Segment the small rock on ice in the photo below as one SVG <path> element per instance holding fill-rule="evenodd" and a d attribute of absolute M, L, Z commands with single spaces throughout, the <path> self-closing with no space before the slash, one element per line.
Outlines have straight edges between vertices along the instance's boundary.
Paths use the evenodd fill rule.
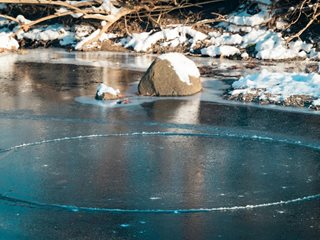
<path fill-rule="evenodd" d="M 119 89 L 115 89 L 106 85 L 102 83 L 98 85 L 95 98 L 97 100 L 105 100 L 118 99 L 119 97 L 120 91 Z"/>

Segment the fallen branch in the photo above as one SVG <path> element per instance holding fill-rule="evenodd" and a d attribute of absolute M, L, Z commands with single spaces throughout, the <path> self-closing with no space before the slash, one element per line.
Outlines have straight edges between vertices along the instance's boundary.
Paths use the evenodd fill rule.
<path fill-rule="evenodd" d="M 141 5 L 140 7 L 137 7 L 130 9 L 123 7 L 121 8 L 117 14 L 113 17 L 113 21 L 110 21 L 108 22 L 104 25 L 102 27 L 98 33 L 97 35 L 92 38 L 88 38 L 88 40 L 81 44 L 81 46 L 76 49 L 79 50 L 84 50 L 88 48 L 88 46 L 94 42 L 97 42 L 103 34 L 107 32 L 110 27 L 116 22 L 123 17 L 129 14 L 136 13 L 134 12 L 139 12 L 140 9 L 142 9 Z"/>
<path fill-rule="evenodd" d="M 59 6 L 67 8 L 80 12 L 83 11 L 79 8 L 81 7 L 86 6 L 92 6 L 96 3 L 92 2 L 86 2 L 86 4 L 80 2 L 76 4 L 73 5 L 66 2 L 61 1 L 47 0 L 0 0 L 0 3 L 19 4 L 39 5 L 52 5 Z"/>
<path fill-rule="evenodd" d="M 59 0 L 0 0 L 0 3 L 12 4 L 14 8 L 14 4 L 33 5 L 38 6 L 42 5 L 52 6 L 52 10 L 57 11 L 54 13 L 50 12 L 49 15 L 25 22 L 20 22 L 15 17 L 4 14 L 0 16 L 4 18 L 18 23 L 20 27 L 15 33 L 16 36 L 23 31 L 28 31 L 33 26 L 43 22 L 57 18 L 76 14 L 83 19 L 91 19 L 101 21 L 101 29 L 96 31 L 81 44 L 79 50 L 87 49 L 90 44 L 99 41 L 102 35 L 108 31 L 112 25 L 125 17 L 125 21 L 126 31 L 128 32 L 126 19 L 129 14 L 130 19 L 133 16 L 144 17 L 141 21 L 147 19 L 148 24 L 151 23 L 158 25 L 161 29 L 161 20 L 163 16 L 173 11 L 194 7 L 201 7 L 206 4 L 224 1 L 225 0 L 207 0 L 194 3 L 187 0 L 144 0 L 136 1 L 132 0 L 126 1 L 122 0 L 114 1 L 110 1 L 110 4 L 106 8 L 101 5 L 107 3 L 101 0 L 86 2 L 71 2 Z M 116 7 L 112 4 L 116 2 Z"/>
<path fill-rule="evenodd" d="M 303 27 L 300 31 L 286 39 L 287 44 L 288 43 L 292 41 L 293 39 L 298 38 L 315 22 L 320 16 L 320 3 L 316 3 L 316 5 L 314 7 L 313 13 L 311 18 L 304 28 Z"/>
<path fill-rule="evenodd" d="M 2 18 L 7 19 L 13 21 L 17 23 L 19 23 L 19 21 L 17 19 L 10 16 L 5 15 L 1 14 L 0 13 L 0 18 Z"/>

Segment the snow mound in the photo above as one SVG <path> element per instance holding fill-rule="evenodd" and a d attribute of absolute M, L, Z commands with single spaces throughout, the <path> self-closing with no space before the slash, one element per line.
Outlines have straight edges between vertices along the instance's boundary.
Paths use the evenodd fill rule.
<path fill-rule="evenodd" d="M 251 26 L 251 27 L 259 25 L 265 22 L 271 18 L 270 14 L 267 7 L 263 6 L 260 6 L 261 10 L 259 13 L 252 15 L 248 13 L 246 9 L 242 11 L 234 13 L 230 15 L 229 16 L 228 22 L 234 25 L 243 26 Z"/>
<path fill-rule="evenodd" d="M 209 46 L 211 47 L 201 49 L 201 54 L 213 57 L 220 56 L 232 56 L 238 54 L 240 54 L 240 50 L 238 48 L 231 46 L 224 45 L 222 46 Z"/>
<path fill-rule="evenodd" d="M 17 21 L 19 21 L 19 23 L 24 24 L 29 24 L 31 21 L 27 19 L 22 15 L 18 15 L 16 18 Z"/>
<path fill-rule="evenodd" d="M 15 38 L 13 38 L 11 33 L 0 32 L 0 49 L 13 50 L 17 50 L 19 48 L 19 44 Z"/>
<path fill-rule="evenodd" d="M 248 7 L 242 7 L 241 10 L 231 13 L 226 17 L 226 21 L 217 25 L 217 27 L 222 29 L 224 33 L 213 32 L 208 34 L 211 37 L 207 46 L 201 50 L 201 54 L 214 57 L 222 55 L 225 56 L 230 56 L 241 53 L 244 58 L 251 56 L 259 59 L 268 60 L 280 60 L 300 58 L 299 59 L 311 58 L 316 60 L 320 59 L 320 54 L 314 49 L 312 44 L 308 44 L 299 40 L 287 44 L 286 40 L 282 34 L 267 28 L 264 24 L 272 18 L 273 13 L 270 9 L 271 1 L 267 0 L 256 1 L 257 5 L 255 12 L 250 12 Z M 286 24 L 280 18 L 278 26 L 285 26 Z M 233 48 L 225 48 L 225 46 L 233 46 Z M 221 54 L 221 50 L 222 49 L 227 51 Z"/>
<path fill-rule="evenodd" d="M 241 78 L 237 81 L 232 84 L 232 86 L 235 90 L 232 91 L 232 95 L 240 94 L 241 93 L 246 94 L 251 92 L 256 89 L 262 89 L 261 95 L 268 94 L 277 97 L 277 100 L 282 101 L 286 99 L 291 96 L 300 95 L 305 95 L 310 96 L 316 98 L 320 98 L 320 75 L 316 73 L 287 73 L 283 72 L 279 73 L 273 73 L 266 70 L 262 70 L 262 72 L 246 76 Z"/>
<path fill-rule="evenodd" d="M 191 50 L 199 40 L 201 41 L 207 38 L 207 35 L 195 30 L 190 27 L 186 26 L 176 26 L 178 27 L 164 29 L 155 33 L 151 32 L 145 32 L 133 34 L 127 41 L 125 45 L 126 48 L 132 47 L 136 52 L 147 52 L 153 45 L 158 43 L 158 42 L 162 41 L 161 46 L 168 47 L 166 46 L 172 47 L 176 47 L 179 45 L 191 43 Z"/>
<path fill-rule="evenodd" d="M 119 89 L 115 89 L 106 85 L 102 83 L 98 85 L 97 90 L 97 95 L 99 96 L 101 96 L 105 93 L 112 94 L 110 95 L 116 96 L 120 94 L 120 90 Z"/>
<path fill-rule="evenodd" d="M 180 80 L 189 85 L 191 85 L 191 80 L 190 82 L 189 76 L 199 78 L 200 74 L 199 70 L 194 62 L 186 57 L 182 54 L 178 53 L 168 53 L 166 54 L 160 55 L 158 58 L 162 60 L 166 60 L 169 61 L 173 69 L 177 74 Z"/>
<path fill-rule="evenodd" d="M 320 107 L 320 98 L 318 99 L 313 101 L 312 104 L 312 105 L 316 107 Z"/>
<path fill-rule="evenodd" d="M 61 24 L 55 24 L 47 27 L 41 27 L 30 30 L 27 32 L 21 32 L 17 35 L 18 39 L 29 39 L 33 41 L 44 41 L 44 42 L 56 40 L 60 40 L 60 44 L 63 46 L 74 43 L 76 41 L 74 32 L 69 31 Z M 23 19 L 23 16 L 19 18 Z"/>

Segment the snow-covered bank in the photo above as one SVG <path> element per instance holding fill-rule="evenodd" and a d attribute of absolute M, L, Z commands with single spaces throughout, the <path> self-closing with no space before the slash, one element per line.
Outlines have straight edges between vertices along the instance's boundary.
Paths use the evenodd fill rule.
<path fill-rule="evenodd" d="M 0 52 L 4 50 L 17 50 L 19 48 L 19 44 L 15 38 L 13 38 L 11 33 L 0 32 Z"/>
<path fill-rule="evenodd" d="M 162 47 L 169 47 L 174 48 L 180 45 L 186 45 L 190 43 L 190 50 L 192 51 L 198 41 L 201 41 L 207 38 L 207 35 L 195 30 L 190 27 L 184 26 L 179 26 L 174 27 L 170 28 L 167 28 L 157 32 L 145 32 L 137 34 L 133 34 L 132 36 L 122 40 L 120 43 L 124 45 L 127 48 L 132 48 L 138 52 L 146 52 L 151 49 L 153 45 L 158 44 Z"/>
<path fill-rule="evenodd" d="M 128 32 L 124 36 L 117 33 L 109 32 L 100 36 L 100 29 L 106 24 L 105 20 L 101 22 L 101 26 L 93 26 L 86 24 L 78 24 L 74 26 L 64 26 L 60 24 L 45 26 L 37 25 L 28 31 L 17 34 L 15 43 L 13 38 L 10 40 L 12 44 L 2 44 L 0 48 L 7 49 L 16 49 L 18 40 L 21 44 L 30 43 L 29 45 L 39 46 L 33 42 L 48 46 L 46 42 L 55 42 L 54 46 L 59 45 L 63 47 L 71 47 L 77 50 L 82 50 L 85 43 L 99 36 L 97 41 L 86 47 L 86 49 L 99 49 L 104 41 L 109 40 L 116 46 L 121 46 L 126 49 L 144 53 L 161 53 L 170 51 L 177 51 L 211 57 L 249 58 L 255 58 L 265 60 L 305 59 L 320 60 L 320 53 L 316 46 L 316 42 L 311 39 L 308 43 L 299 39 L 288 43 L 282 33 L 282 30 L 289 24 L 280 19 L 276 20 L 273 28 L 267 27 L 275 13 L 271 7 L 272 1 L 268 0 L 252 1 L 256 6 L 252 10 L 252 4 L 243 4 L 235 11 L 223 17 L 225 18 L 216 24 L 208 25 L 204 28 L 191 26 L 180 24 L 162 26 L 161 29 L 156 29 L 146 32 Z M 15 22 L 0 18 L 0 42 L 7 42 L 8 34 L 19 30 Z M 110 17 L 115 16 L 120 10 L 112 5 L 111 1 L 105 0 L 99 8 L 111 13 Z M 29 20 L 20 15 L 16 17 L 17 22 L 28 23 Z M 82 17 L 77 15 L 72 17 L 77 18 Z M 64 8 L 58 11 L 66 11 Z"/>
<path fill-rule="evenodd" d="M 245 4 L 241 5 L 237 10 L 225 16 L 214 24 L 205 25 L 200 21 L 191 25 L 174 23 L 160 26 L 142 33 L 138 27 L 136 31 L 108 32 L 104 34 L 102 29 L 106 26 L 108 21 L 99 20 L 98 24 L 92 25 L 79 22 L 75 25 L 67 26 L 61 24 L 41 25 L 35 25 L 25 31 L 20 31 L 17 22 L 21 24 L 27 24 L 31 21 L 21 15 L 17 16 L 14 22 L 0 17 L 0 52 L 5 49 L 15 50 L 22 46 L 59 46 L 71 48 L 75 50 L 90 50 L 101 49 L 106 40 L 111 44 L 125 50 L 141 53 L 152 53 L 181 52 L 192 55 L 237 59 L 246 59 L 248 65 L 257 60 L 288 60 L 297 59 L 315 62 L 320 60 L 320 46 L 316 39 L 312 39 L 312 35 L 306 38 L 307 42 L 300 39 L 290 41 L 286 38 L 284 30 L 288 24 L 282 19 L 273 18 L 275 13 L 271 6 L 271 0 L 265 0 L 253 1 L 247 0 Z M 244 101 L 255 101 L 261 103 L 269 103 L 317 107 L 319 103 L 318 73 L 309 73 L 308 70 L 303 70 L 299 73 L 289 73 L 282 71 L 277 73 L 264 71 L 260 74 L 245 76 L 246 74 L 237 74 L 237 78 L 244 77 L 234 84 L 235 89 L 229 98 Z M 108 12 L 114 17 L 120 10 L 120 6 L 114 7 L 112 1 L 104 0 L 99 9 Z M 145 63 L 141 64 L 132 64 L 136 67 L 146 68 Z M 104 62 L 97 61 L 91 64 L 103 66 Z M 218 78 L 217 72 L 211 71 L 211 76 Z M 217 19 L 207 19 L 208 22 L 215 22 Z M 66 9 L 61 8 L 59 12 L 64 13 Z M 85 44 L 92 41 L 89 47 Z M 271 20 L 276 22 L 269 25 Z M 80 18 L 79 14 L 73 18 Z M 0 9 L 6 6 L 0 5 Z M 185 64 L 185 68 L 191 69 Z M 180 79 L 187 79 L 185 76 Z"/>
<path fill-rule="evenodd" d="M 243 101 L 256 102 L 263 104 L 276 104 L 283 105 L 302 106 L 314 108 L 320 108 L 320 75 L 317 73 L 288 73 L 282 72 L 278 73 L 274 73 L 264 70 L 260 73 L 257 73 L 245 76 L 236 81 L 232 85 L 232 89 L 230 93 L 229 99 L 234 99 Z"/>

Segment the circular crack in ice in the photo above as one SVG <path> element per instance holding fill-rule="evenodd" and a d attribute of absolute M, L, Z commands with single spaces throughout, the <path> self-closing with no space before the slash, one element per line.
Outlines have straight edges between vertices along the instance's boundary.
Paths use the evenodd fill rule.
<path fill-rule="evenodd" d="M 252 204 L 237 206 L 231 206 L 207 208 L 173 209 L 130 209 L 112 208 L 90 207 L 86 207 L 58 204 L 51 204 L 34 201 L 29 201 L 0 194 L 0 201 L 3 201 L 16 204 L 21 206 L 41 208 L 53 210 L 58 210 L 74 212 L 95 212 L 118 213 L 135 213 L 146 214 L 150 213 L 155 214 L 176 214 L 199 213 L 226 211 L 248 210 L 253 209 L 287 205 L 320 199 L 320 193 L 311 195 L 303 196 L 297 198 L 257 204 Z M 96 134 L 90 135 L 77 136 L 58 138 L 33 142 L 21 144 L 4 149 L 0 149 L 0 153 L 7 153 L 16 150 L 39 145 L 52 143 L 56 142 L 108 137 L 149 136 L 167 136 L 202 137 L 212 138 L 223 137 L 246 139 L 255 141 L 274 142 L 282 143 L 304 147 L 305 147 L 320 151 L 320 145 L 314 144 L 306 144 L 301 141 L 282 138 L 273 138 L 269 136 L 244 134 L 240 135 L 232 132 L 218 132 L 207 133 L 197 132 L 141 132 L 119 133 Z"/>

